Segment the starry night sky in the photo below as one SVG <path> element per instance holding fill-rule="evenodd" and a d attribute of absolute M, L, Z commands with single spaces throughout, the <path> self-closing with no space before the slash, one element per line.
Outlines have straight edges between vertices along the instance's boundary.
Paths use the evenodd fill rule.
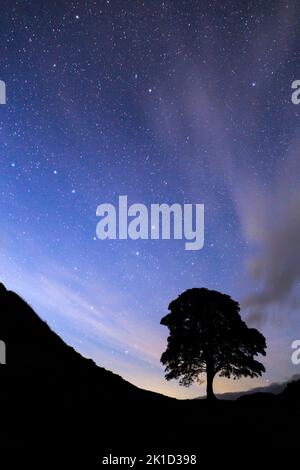
<path fill-rule="evenodd" d="M 191 397 L 204 393 L 205 386 L 186 389 L 166 380 L 159 359 L 166 346 L 167 330 L 158 323 L 172 300 L 187 288 L 204 286 L 228 293 L 241 303 L 243 318 L 266 335 L 268 344 L 267 373 L 259 380 L 216 380 L 216 391 L 238 390 L 285 379 L 300 372 L 291 362 L 291 342 L 300 337 L 299 316 L 300 256 L 298 242 L 300 227 L 300 161 L 299 108 L 291 103 L 291 82 L 300 78 L 299 2 L 263 1 L 79 1 L 24 1 L 1 1 L 0 36 L 0 77 L 7 85 L 7 104 L 0 107 L 0 277 L 7 287 L 20 293 L 65 340 L 85 355 L 142 387 L 179 397 Z M 96 207 L 105 201 L 117 205 L 119 195 L 128 195 L 129 203 L 205 203 L 205 247 L 199 251 L 184 251 L 184 241 L 131 240 L 101 241 L 96 238 Z"/>

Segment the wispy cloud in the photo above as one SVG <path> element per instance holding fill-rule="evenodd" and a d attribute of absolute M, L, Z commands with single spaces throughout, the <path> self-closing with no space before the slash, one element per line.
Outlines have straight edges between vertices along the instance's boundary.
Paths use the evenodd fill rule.
<path fill-rule="evenodd" d="M 256 110 L 270 105 L 268 97 L 272 88 L 279 93 L 277 79 L 280 68 L 289 57 L 289 51 L 293 49 L 294 29 L 296 23 L 295 4 L 288 7 L 279 5 L 272 19 L 253 19 L 251 27 L 254 40 L 243 44 L 247 51 L 246 57 L 239 55 L 239 60 L 235 57 L 222 66 L 213 59 L 218 56 L 216 40 L 207 41 L 209 49 L 203 55 L 205 61 L 185 64 L 180 58 L 174 60 L 174 69 L 179 72 L 173 88 L 162 83 L 156 89 L 159 100 L 160 114 L 150 99 L 146 106 L 146 112 L 153 130 L 162 145 L 172 146 L 175 140 L 181 150 L 186 143 L 184 157 L 181 162 L 182 172 L 186 174 L 191 191 L 198 197 L 203 197 L 202 182 L 205 187 L 205 199 L 212 207 L 217 200 L 215 187 L 224 187 L 239 220 L 239 228 L 249 249 L 245 263 L 250 279 L 249 293 L 243 301 L 243 306 L 249 311 L 248 319 L 261 324 L 272 316 L 271 312 L 277 312 L 281 318 L 295 309 L 300 279 L 300 252 L 299 247 L 300 219 L 299 162 L 300 142 L 291 134 L 292 143 L 288 155 L 283 148 L 281 155 L 272 155 L 270 150 L 260 144 L 266 133 L 273 135 L 264 119 L 265 113 L 260 114 Z M 286 95 L 288 101 L 291 80 L 287 76 Z M 207 17 L 201 27 L 205 28 L 210 24 Z M 211 76 L 211 86 L 207 85 L 207 76 Z M 267 62 L 269 73 L 261 66 Z M 205 181 L 200 180 L 205 174 Z M 281 24 L 279 37 L 278 28 Z"/>

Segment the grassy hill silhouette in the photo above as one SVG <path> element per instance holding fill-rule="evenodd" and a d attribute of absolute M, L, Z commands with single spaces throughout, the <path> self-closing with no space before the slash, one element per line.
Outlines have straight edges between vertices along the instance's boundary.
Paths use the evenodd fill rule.
<path fill-rule="evenodd" d="M 0 432 L 0 461 L 5 455 L 11 464 L 18 462 L 51 462 L 83 462 L 86 469 L 100 462 L 103 455 L 138 455 L 143 458 L 150 453 L 196 453 L 203 462 L 212 458 L 214 463 L 223 462 L 224 456 L 237 451 L 248 453 L 248 462 L 260 451 L 260 463 L 264 455 L 267 460 L 274 449 L 291 457 L 297 448 L 298 436 L 290 431 L 291 423 L 300 423 L 300 381 L 290 382 L 281 394 L 256 393 L 233 402 L 222 399 L 211 405 L 204 400 L 176 400 L 137 388 L 117 375 L 98 366 L 91 360 L 83 357 L 66 343 L 42 321 L 29 305 L 15 293 L 0 285 L 0 339 L 6 342 L 8 364 L 0 366 L 0 398 L 2 406 Z"/>
<path fill-rule="evenodd" d="M 260 393 L 278 395 L 282 393 L 290 382 L 294 382 L 300 380 L 300 375 L 296 374 L 288 380 L 284 382 L 276 383 L 278 382 L 271 383 L 266 386 L 257 387 L 246 391 L 234 392 L 228 392 L 216 394 L 217 398 L 223 400 L 231 400 L 244 399 L 244 397 L 249 396 Z M 195 399 L 206 399 L 202 396 Z"/>
<path fill-rule="evenodd" d="M 99 367 L 90 359 L 85 358 L 62 340 L 33 310 L 22 298 L 12 291 L 7 291 L 3 284 L 0 284 L 0 339 L 6 343 L 7 372 L 11 375 L 27 374 L 42 377 L 59 377 L 70 376 L 74 374 L 82 374 L 102 383 L 102 393 L 112 393 L 116 390 L 124 392 L 137 393 L 138 389 L 117 375 L 103 368 Z"/>

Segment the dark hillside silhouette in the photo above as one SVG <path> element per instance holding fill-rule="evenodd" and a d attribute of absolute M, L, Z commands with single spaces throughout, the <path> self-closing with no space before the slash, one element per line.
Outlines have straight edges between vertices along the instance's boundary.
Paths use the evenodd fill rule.
<path fill-rule="evenodd" d="M 265 355 L 266 342 L 264 336 L 254 328 L 248 328 L 241 318 L 239 313 L 240 309 L 239 304 L 226 294 L 204 288 L 193 288 L 184 292 L 175 300 L 170 303 L 169 307 L 170 313 L 161 319 L 161 324 L 167 326 L 170 331 L 167 348 L 160 360 L 166 367 L 166 380 L 180 379 L 180 385 L 190 386 L 202 373 L 206 373 L 207 381 L 207 399 L 214 399 L 213 386 L 214 377 L 218 374 L 222 377 L 232 378 L 249 377 L 258 377 L 265 371 L 264 366 L 254 358 L 259 354 Z"/>
<path fill-rule="evenodd" d="M 118 456 L 130 455 L 145 459 L 147 454 L 197 454 L 199 464 L 211 463 L 218 464 L 230 463 L 231 468 L 240 468 L 241 460 L 235 456 L 239 453 L 247 454 L 247 463 L 256 461 L 258 454 L 260 463 L 267 462 L 274 451 L 285 456 L 285 463 L 298 446 L 298 435 L 287 431 L 291 422 L 300 422 L 299 403 L 299 382 L 291 383 L 281 395 L 261 394 L 233 402 L 219 400 L 212 403 L 202 400 L 176 400 L 137 388 L 116 375 L 98 366 L 91 360 L 84 358 L 60 339 L 17 294 L 8 291 L 2 286 L 0 290 L 0 339 L 5 341 L 7 346 L 7 365 L 0 365 L 0 398 L 1 406 L 0 443 L 0 468 L 33 468 L 33 463 L 39 468 L 46 468 L 50 463 L 52 468 L 101 468 L 101 458 L 110 454 Z"/>
<path fill-rule="evenodd" d="M 74 370 L 78 373 L 91 374 L 91 376 L 97 376 L 102 379 L 103 391 L 107 388 L 109 393 L 111 393 L 110 386 L 123 392 L 129 390 L 133 392 L 137 391 L 136 387 L 130 384 L 117 375 L 98 366 L 90 359 L 85 358 L 68 345 L 54 332 L 50 328 L 33 310 L 22 298 L 12 291 L 7 291 L 3 284 L 0 284 L 0 339 L 6 343 L 6 359 L 9 370 L 13 372 L 21 370 L 29 373 L 40 374 L 40 376 L 47 376 L 47 374 L 52 373 L 56 376 L 71 375 Z"/>

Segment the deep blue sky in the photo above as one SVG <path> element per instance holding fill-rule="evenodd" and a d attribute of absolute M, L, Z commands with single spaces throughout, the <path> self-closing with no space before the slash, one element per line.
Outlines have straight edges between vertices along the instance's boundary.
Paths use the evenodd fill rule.
<path fill-rule="evenodd" d="M 241 302 L 243 318 L 264 332 L 268 341 L 267 374 L 259 381 L 217 382 L 217 390 L 231 390 L 284 379 L 300 371 L 290 363 L 291 342 L 300 335 L 299 320 L 297 316 L 300 273 L 300 257 L 297 238 L 300 229 L 299 108 L 291 103 L 291 82 L 300 78 L 299 2 L 119 1 L 104 1 L 1 2 L 0 37 L 0 78 L 7 84 L 7 104 L 0 107 L 0 276 L 8 287 L 20 293 L 55 330 L 84 354 L 141 386 L 177 396 L 194 396 L 204 392 L 196 387 L 187 390 L 164 380 L 159 358 L 165 347 L 167 332 L 159 323 L 171 300 L 187 288 L 204 286 L 228 293 Z M 183 241 L 102 241 L 95 239 L 97 205 L 106 202 L 117 204 L 118 195 L 128 195 L 129 203 L 205 203 L 205 245 L 202 251 L 185 251 Z"/>

